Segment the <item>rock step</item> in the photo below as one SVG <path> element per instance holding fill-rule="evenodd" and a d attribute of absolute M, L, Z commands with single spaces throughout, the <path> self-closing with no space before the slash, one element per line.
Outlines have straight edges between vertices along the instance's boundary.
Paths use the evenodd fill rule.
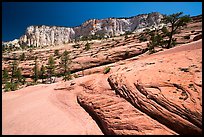
<path fill-rule="evenodd" d="M 89 93 L 85 92 L 87 93 L 82 93 L 77 96 L 78 103 L 89 113 L 91 114 L 94 119 L 96 119 L 98 124 L 101 128 L 104 133 L 104 134 L 113 135 L 113 134 L 118 135 L 133 135 L 162 134 L 178 134 L 173 131 L 169 129 L 165 126 L 155 120 L 154 120 L 134 107 L 128 102 L 126 100 L 115 95 L 111 95 L 95 93 Z"/>

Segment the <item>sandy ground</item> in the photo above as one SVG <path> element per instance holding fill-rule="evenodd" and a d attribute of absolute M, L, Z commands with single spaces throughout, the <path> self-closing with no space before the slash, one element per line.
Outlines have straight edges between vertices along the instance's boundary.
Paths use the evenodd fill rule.
<path fill-rule="evenodd" d="M 60 90 L 61 91 L 53 89 L 59 85 L 56 83 L 49 85 L 40 85 L 28 87 L 17 91 L 12 92 L 2 93 L 2 125 L 2 134 L 15 134 L 13 135 L 22 134 L 28 134 L 32 135 L 37 134 L 58 134 L 56 135 L 63 134 L 74 134 L 72 135 L 89 134 L 94 135 L 103 134 L 100 129 L 92 118 L 85 112 L 83 108 L 80 107 L 76 101 L 75 94 L 72 92 Z M 62 92 L 67 92 L 66 95 Z"/>

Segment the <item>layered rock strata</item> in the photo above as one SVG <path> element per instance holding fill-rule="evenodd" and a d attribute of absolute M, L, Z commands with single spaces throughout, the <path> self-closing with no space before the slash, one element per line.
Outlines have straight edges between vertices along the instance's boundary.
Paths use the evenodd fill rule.
<path fill-rule="evenodd" d="M 152 27 L 162 27 L 161 20 L 163 16 L 163 15 L 157 12 L 152 12 L 154 13 L 144 14 L 128 18 L 118 18 L 96 19 L 92 19 L 85 22 L 81 25 L 76 27 L 68 27 L 46 26 L 45 25 L 39 26 L 29 26 L 26 30 L 25 35 L 21 36 L 19 40 L 19 44 L 21 45 L 25 45 L 29 46 L 33 45 L 39 47 L 39 46 L 54 45 L 58 45 L 68 43 L 77 38 L 79 38 L 83 36 L 96 35 L 104 35 L 107 37 L 123 34 L 126 32 L 139 32 L 143 30 L 144 29 Z"/>

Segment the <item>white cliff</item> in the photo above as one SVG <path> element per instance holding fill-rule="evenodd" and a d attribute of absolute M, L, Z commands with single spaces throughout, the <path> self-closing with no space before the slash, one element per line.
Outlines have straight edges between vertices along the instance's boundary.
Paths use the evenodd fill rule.
<path fill-rule="evenodd" d="M 29 46 L 33 45 L 37 47 L 54 45 L 58 45 L 68 43 L 77 38 L 79 38 L 83 36 L 86 36 L 98 34 L 102 34 L 107 37 L 121 35 L 119 34 L 123 34 L 128 31 L 129 32 L 139 32 L 146 28 L 148 28 L 152 26 L 157 27 L 161 26 L 161 20 L 163 16 L 159 13 L 157 12 L 156 12 L 148 14 L 144 14 L 128 18 L 110 18 L 98 20 L 96 19 L 89 20 L 85 22 L 81 25 L 77 27 L 70 28 L 66 27 L 48 26 L 43 25 L 41 26 L 29 26 L 26 30 L 25 35 L 21 36 L 19 40 L 19 44 L 21 45 L 25 45 Z"/>

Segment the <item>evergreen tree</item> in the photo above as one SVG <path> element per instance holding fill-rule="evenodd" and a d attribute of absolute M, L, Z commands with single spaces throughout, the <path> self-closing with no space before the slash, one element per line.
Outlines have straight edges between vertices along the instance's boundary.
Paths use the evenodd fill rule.
<path fill-rule="evenodd" d="M 18 66 L 18 64 L 16 60 L 15 59 L 11 65 L 11 81 L 9 82 L 13 83 L 14 78 L 16 78 L 16 74 Z"/>
<path fill-rule="evenodd" d="M 46 66 L 42 65 L 40 71 L 40 78 L 42 79 L 42 83 L 44 83 L 45 76 L 46 70 L 45 72 L 45 67 Z"/>
<path fill-rule="evenodd" d="M 56 75 L 55 74 L 55 63 L 54 59 L 52 55 L 50 55 L 48 61 L 47 68 L 46 66 L 48 75 L 50 82 L 51 84 L 52 82 L 52 76 Z"/>
<path fill-rule="evenodd" d="M 25 53 L 22 53 L 20 56 L 20 60 L 23 61 L 25 60 Z"/>
<path fill-rule="evenodd" d="M 9 76 L 7 68 L 6 67 L 3 71 L 2 76 L 2 83 L 6 83 L 9 79 Z"/>
<path fill-rule="evenodd" d="M 69 54 L 67 50 L 65 50 L 62 55 L 61 58 L 60 66 L 61 65 L 62 66 L 64 73 L 63 71 L 64 77 L 63 79 L 65 80 L 65 81 L 70 79 L 71 78 L 69 64 L 70 66 L 70 61 Z"/>
<path fill-rule="evenodd" d="M 172 46 L 172 42 L 174 41 L 173 36 L 180 27 L 183 26 L 187 25 L 188 22 L 191 21 L 191 17 L 190 19 L 189 15 L 181 16 L 183 13 L 184 12 L 180 12 L 178 13 L 172 14 L 168 16 L 166 16 L 163 18 L 163 22 L 166 23 L 170 23 L 170 28 L 171 28 L 168 36 L 169 38 L 168 43 L 166 47 L 167 48 L 171 48 Z"/>
<path fill-rule="evenodd" d="M 16 75 L 15 77 L 17 78 L 17 83 L 22 82 L 22 77 L 23 79 L 21 68 L 17 68 Z"/>

